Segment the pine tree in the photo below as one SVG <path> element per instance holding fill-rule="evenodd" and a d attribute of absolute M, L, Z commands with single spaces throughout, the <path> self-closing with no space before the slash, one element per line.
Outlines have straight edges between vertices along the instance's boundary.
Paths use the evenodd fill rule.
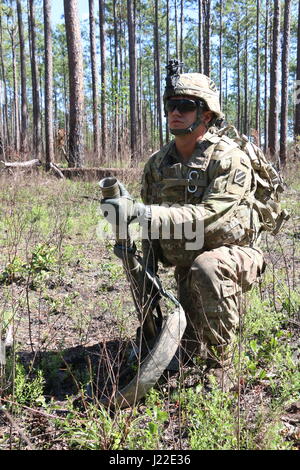
<path fill-rule="evenodd" d="M 64 6 L 66 30 L 68 53 L 69 75 L 69 104 L 70 108 L 69 119 L 69 143 L 68 154 L 69 166 L 76 167 L 82 167 L 84 158 L 83 151 L 84 142 L 83 140 L 84 112 L 83 76 L 83 66 L 80 27 L 78 16 L 78 9 L 77 0 L 64 0 Z"/>

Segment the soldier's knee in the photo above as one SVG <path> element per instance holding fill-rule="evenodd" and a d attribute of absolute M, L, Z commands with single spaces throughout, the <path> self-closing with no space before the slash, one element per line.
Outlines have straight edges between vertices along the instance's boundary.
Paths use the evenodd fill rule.
<path fill-rule="evenodd" d="M 211 256 L 209 252 L 203 253 L 196 258 L 193 263 L 190 269 L 190 273 L 192 280 L 201 286 L 205 288 L 210 286 L 215 283 L 217 277 L 218 265 L 218 260 Z"/>

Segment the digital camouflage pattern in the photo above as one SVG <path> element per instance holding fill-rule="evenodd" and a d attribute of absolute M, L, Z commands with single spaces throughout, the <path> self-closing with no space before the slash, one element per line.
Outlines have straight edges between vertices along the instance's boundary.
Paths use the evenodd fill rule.
<path fill-rule="evenodd" d="M 225 246 L 204 252 L 195 259 L 190 268 L 178 267 L 174 270 L 178 286 L 179 300 L 187 316 L 187 328 L 185 332 L 186 347 L 188 351 L 203 354 L 203 345 L 207 346 L 204 352 L 211 363 L 218 363 L 222 358 L 223 366 L 225 361 L 229 359 L 232 352 L 229 347 L 234 337 L 234 333 L 238 325 L 240 312 L 242 307 L 241 303 L 242 293 L 250 290 L 253 284 L 264 269 L 264 262 L 262 252 L 257 248 L 234 246 Z"/>
<path fill-rule="evenodd" d="M 243 246 L 256 246 L 259 240 L 260 224 L 257 212 L 252 209 L 248 199 L 252 190 L 252 171 L 251 164 L 247 155 L 243 153 L 233 141 L 226 136 L 219 137 L 211 131 L 206 133 L 202 141 L 198 143 L 192 156 L 188 162 L 182 163 L 177 154 L 174 141 L 169 144 L 150 157 L 145 167 L 142 182 L 142 199 L 145 204 L 151 205 L 151 225 L 152 233 L 158 233 L 161 226 L 177 227 L 184 222 L 196 223 L 196 221 L 202 221 L 204 225 L 204 243 L 203 250 L 215 248 L 227 244 L 235 244 Z M 189 266 L 199 252 L 185 249 L 187 239 L 171 239 L 159 239 L 159 243 L 166 264 L 173 265 Z M 181 207 L 165 207 L 176 204 Z"/>
<path fill-rule="evenodd" d="M 151 156 L 145 166 L 142 183 L 142 199 L 144 203 L 151 206 L 151 233 L 160 233 L 161 227 L 171 226 L 171 239 L 143 240 L 144 261 L 156 272 L 158 259 L 168 266 L 176 266 L 175 275 L 178 286 L 179 299 L 187 315 L 188 325 L 185 336 L 189 344 L 205 344 L 211 358 L 220 347 L 223 355 L 225 346 L 230 344 L 238 321 L 240 296 L 243 291 L 249 290 L 264 268 L 263 256 L 259 246 L 261 224 L 258 213 L 251 203 L 253 176 L 250 159 L 236 143 L 225 135 L 221 137 L 211 128 L 197 144 L 193 154 L 188 162 L 183 162 L 178 155 L 173 141 Z M 195 223 L 201 221 L 204 227 L 204 246 L 196 250 L 186 250 L 186 243 L 191 240 L 172 238 L 175 228 L 185 222 Z M 172 205 L 177 203 L 177 207 L 163 207 Z"/>

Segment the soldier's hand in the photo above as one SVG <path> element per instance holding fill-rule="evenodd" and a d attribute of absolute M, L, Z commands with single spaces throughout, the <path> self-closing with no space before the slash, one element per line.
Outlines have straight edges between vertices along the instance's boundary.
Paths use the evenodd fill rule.
<path fill-rule="evenodd" d="M 134 201 L 134 200 L 122 183 L 119 182 L 120 194 L 120 198 L 107 198 L 101 200 L 101 208 L 103 215 L 110 224 L 115 227 L 124 227 L 124 228 L 134 220 L 140 217 L 144 214 L 146 210 L 146 206 L 142 203 L 138 203 Z"/>

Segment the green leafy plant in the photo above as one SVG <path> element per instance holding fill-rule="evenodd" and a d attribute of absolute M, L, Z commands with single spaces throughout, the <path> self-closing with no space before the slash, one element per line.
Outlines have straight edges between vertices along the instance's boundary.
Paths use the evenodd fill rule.
<path fill-rule="evenodd" d="M 14 402 L 15 402 L 21 405 L 27 405 L 31 406 L 45 403 L 44 390 L 45 380 L 41 369 L 36 370 L 34 374 L 29 375 L 26 371 L 24 366 L 17 359 L 14 363 L 10 363 L 15 369 L 14 376 L 13 374 L 14 379 L 12 385 L 12 393 Z"/>
<path fill-rule="evenodd" d="M 36 246 L 32 252 L 31 260 L 28 265 L 28 269 L 29 269 L 31 273 L 39 273 L 43 271 L 48 271 L 52 270 L 55 265 L 57 261 L 56 254 L 57 247 L 46 244 L 41 243 Z"/>
<path fill-rule="evenodd" d="M 191 449 L 196 450 L 219 450 L 238 449 L 238 444 L 236 418 L 233 411 L 234 400 L 227 394 L 222 392 L 215 384 L 212 384 L 212 391 L 205 394 L 202 385 L 198 385 L 195 389 L 188 389 L 182 397 L 184 414 L 188 423 L 188 432 Z"/>
<path fill-rule="evenodd" d="M 160 448 L 161 437 L 165 423 L 169 417 L 168 413 L 163 408 L 164 404 L 162 398 L 157 390 L 151 389 L 147 395 L 145 405 L 146 407 L 145 412 L 146 418 L 137 418 L 132 424 L 128 437 L 128 445 L 130 449 L 137 449 L 152 450 Z"/>
<path fill-rule="evenodd" d="M 9 284 L 13 282 L 17 282 L 23 280 L 26 275 L 27 270 L 26 269 L 26 265 L 20 257 L 16 256 L 15 256 L 12 261 L 6 264 L 5 268 L 4 269 L 0 274 L 0 283 L 7 284 Z"/>
<path fill-rule="evenodd" d="M 70 399 L 68 406 L 69 410 L 68 415 L 64 421 L 57 422 L 58 426 L 63 430 L 63 435 L 67 440 L 72 449 L 81 450 L 116 450 L 122 448 L 122 444 L 126 435 L 127 420 L 123 413 L 117 412 L 113 419 L 107 410 L 101 406 L 91 405 L 86 404 L 86 411 L 84 419 L 74 408 Z"/>

